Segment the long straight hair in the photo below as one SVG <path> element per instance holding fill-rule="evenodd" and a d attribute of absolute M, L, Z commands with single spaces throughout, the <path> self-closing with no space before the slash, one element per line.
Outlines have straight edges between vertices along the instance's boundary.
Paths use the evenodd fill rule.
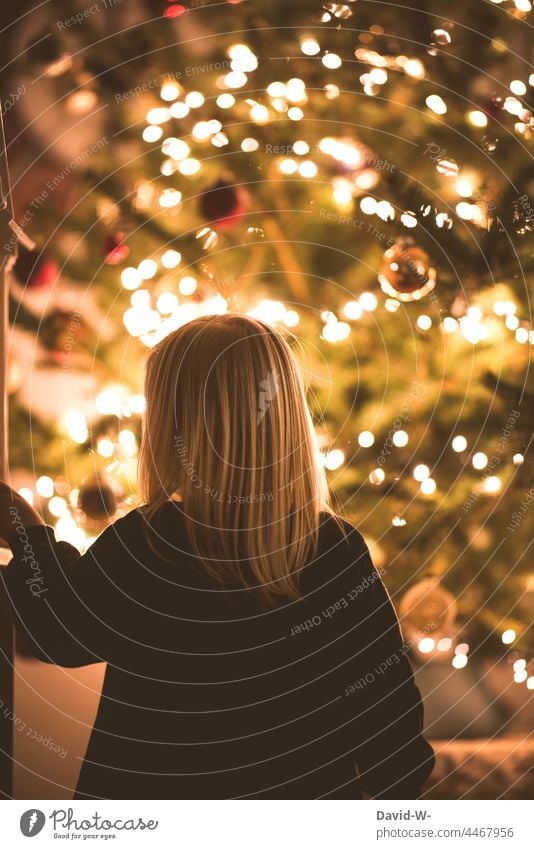
<path fill-rule="evenodd" d="M 166 337 L 149 353 L 145 382 L 146 410 L 139 464 L 139 474 L 145 514 L 150 522 L 167 500 L 180 500 L 190 548 L 210 575 L 226 588 L 256 587 L 266 603 L 273 604 L 276 596 L 298 597 L 298 573 L 317 548 L 320 512 L 329 509 L 326 481 L 305 396 L 302 374 L 288 343 L 280 331 L 252 317 L 231 313 L 194 319 Z"/>

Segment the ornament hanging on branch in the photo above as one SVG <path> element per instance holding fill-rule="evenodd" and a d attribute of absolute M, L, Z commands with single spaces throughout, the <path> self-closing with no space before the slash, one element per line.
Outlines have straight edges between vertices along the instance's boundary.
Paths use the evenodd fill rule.
<path fill-rule="evenodd" d="M 58 278 L 59 272 L 59 267 L 56 261 L 47 256 L 44 252 L 37 250 L 29 250 L 21 245 L 19 249 L 19 253 L 13 268 L 14 275 L 18 282 L 23 286 L 34 289 L 49 286 Z"/>
<path fill-rule="evenodd" d="M 420 581 L 408 590 L 402 598 L 399 607 L 399 611 L 402 627 L 406 638 L 416 646 L 425 638 L 431 638 L 436 642 L 443 638 L 451 637 L 455 624 L 457 613 L 457 604 L 452 594 L 442 586 L 438 578 L 430 577 Z"/>
<path fill-rule="evenodd" d="M 436 282 L 436 271 L 431 265 L 429 256 L 421 247 L 417 246 L 412 238 L 404 236 L 399 238 L 384 254 L 382 267 L 378 278 L 382 290 L 389 296 L 405 302 L 418 301 L 434 289 Z"/>
<path fill-rule="evenodd" d="M 78 502 L 78 506 L 86 515 L 90 519 L 98 521 L 103 521 L 107 519 L 111 519 L 117 511 L 117 498 L 118 494 L 105 476 L 99 474 L 94 477 L 84 482 L 79 491 Z"/>
<path fill-rule="evenodd" d="M 126 234 L 122 231 L 118 231 L 113 233 L 112 233 L 105 238 L 104 245 L 105 262 L 109 265 L 119 265 L 125 261 L 129 254 L 129 247 L 125 244 Z"/>
<path fill-rule="evenodd" d="M 245 202 L 244 193 L 232 183 L 224 179 L 219 179 L 200 196 L 200 213 L 209 222 L 216 223 L 221 228 L 230 227 L 243 217 L 245 210 Z"/>

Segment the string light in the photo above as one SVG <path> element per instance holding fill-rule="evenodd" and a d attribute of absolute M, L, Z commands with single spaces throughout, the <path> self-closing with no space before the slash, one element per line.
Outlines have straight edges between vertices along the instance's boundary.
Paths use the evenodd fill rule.
<path fill-rule="evenodd" d="M 345 460 L 345 456 L 343 451 L 339 449 L 333 449 L 327 453 L 324 459 L 324 465 L 326 469 L 330 471 L 334 471 L 341 467 Z"/>

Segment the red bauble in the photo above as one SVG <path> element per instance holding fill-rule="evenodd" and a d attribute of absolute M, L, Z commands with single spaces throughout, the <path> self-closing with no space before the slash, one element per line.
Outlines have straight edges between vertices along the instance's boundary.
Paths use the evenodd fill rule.
<path fill-rule="evenodd" d="M 105 262 L 109 265 L 117 265 L 125 261 L 129 254 L 129 249 L 125 242 L 125 233 L 119 231 L 107 236 L 104 244 Z"/>
<path fill-rule="evenodd" d="M 46 256 L 44 253 L 37 250 L 30 251 L 20 245 L 17 259 L 13 268 L 14 274 L 20 284 L 29 288 L 39 288 L 51 285 L 58 278 L 59 272 L 59 266 L 56 261 Z"/>
<path fill-rule="evenodd" d="M 202 194 L 200 200 L 200 210 L 203 217 L 209 222 L 216 223 L 220 228 L 229 227 L 236 223 L 244 214 L 245 210 L 244 196 L 235 185 L 223 179 L 220 179 Z"/>

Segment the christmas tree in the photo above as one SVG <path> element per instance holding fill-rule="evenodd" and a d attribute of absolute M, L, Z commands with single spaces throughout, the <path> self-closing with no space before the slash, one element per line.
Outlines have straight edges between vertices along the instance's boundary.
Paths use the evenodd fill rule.
<path fill-rule="evenodd" d="M 58 536 L 85 549 L 106 524 L 138 503 L 134 473 L 141 425 L 143 353 L 169 332 L 198 315 L 229 310 L 250 313 L 285 328 L 304 369 L 317 433 L 336 508 L 356 524 L 370 544 L 374 560 L 404 617 L 405 635 L 416 655 L 446 658 L 460 669 L 474 652 L 515 651 L 514 679 L 532 689 L 534 573 L 530 561 L 529 511 L 534 495 L 530 447 L 534 390 L 528 364 L 534 338 L 530 310 L 534 182 L 531 167 L 533 75 L 528 72 L 530 0 L 470 4 L 324 3 L 314 0 L 177 4 L 154 0 L 130 4 L 107 0 L 78 12 L 58 0 L 17 23 L 5 111 L 17 170 L 18 220 L 39 243 L 38 252 L 20 254 L 11 285 L 11 471 L 14 484 L 43 509 Z"/>

